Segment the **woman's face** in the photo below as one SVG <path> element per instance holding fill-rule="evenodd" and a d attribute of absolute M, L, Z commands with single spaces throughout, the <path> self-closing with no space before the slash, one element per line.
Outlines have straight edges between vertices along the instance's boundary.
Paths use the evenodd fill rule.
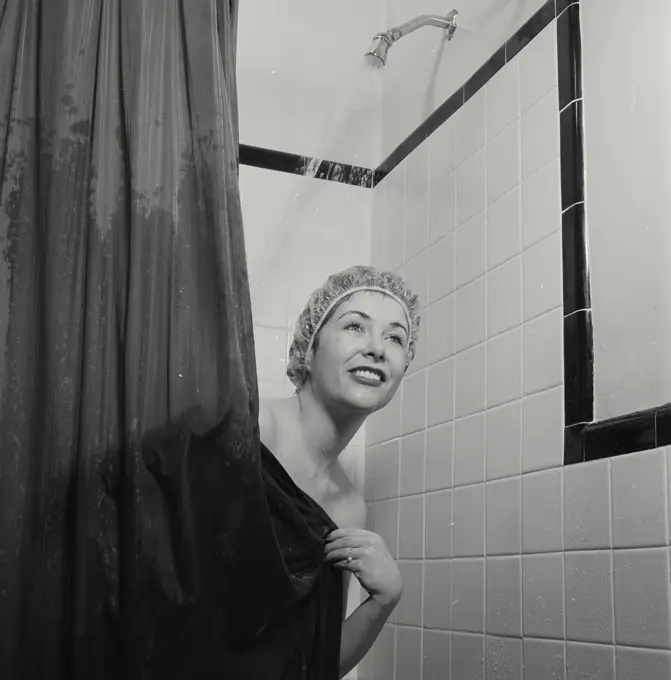
<path fill-rule="evenodd" d="M 380 293 L 361 291 L 351 295 L 342 302 L 319 332 L 318 343 L 310 362 L 309 378 L 312 390 L 327 402 L 349 407 L 359 412 L 371 413 L 384 407 L 393 397 L 405 373 L 406 350 L 409 339 L 408 322 L 402 306 L 392 298 Z"/>

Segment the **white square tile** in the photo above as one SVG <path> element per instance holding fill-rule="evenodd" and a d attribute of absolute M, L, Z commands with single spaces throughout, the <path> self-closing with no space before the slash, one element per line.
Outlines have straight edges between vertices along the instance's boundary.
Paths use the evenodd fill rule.
<path fill-rule="evenodd" d="M 616 643 L 622 645 L 670 649 L 671 639 L 669 626 L 670 616 L 669 604 L 670 600 L 669 583 L 669 548 L 650 548 L 634 550 L 614 550 L 615 635 Z"/>
<path fill-rule="evenodd" d="M 521 479 L 519 476 L 501 480 L 491 481 L 486 484 L 486 549 L 487 555 L 501 555 L 520 554 L 522 549 L 521 530 Z"/>
<path fill-rule="evenodd" d="M 455 295 L 449 295 L 429 307 L 425 315 L 427 329 L 423 331 L 427 339 L 427 360 L 430 365 L 455 353 Z"/>
<path fill-rule="evenodd" d="M 405 281 L 409 289 L 414 293 L 418 295 L 418 304 L 421 311 L 427 304 L 427 289 L 428 285 L 427 274 L 427 269 L 429 266 L 429 251 L 425 250 L 417 256 L 405 264 L 399 271 L 399 273 Z"/>
<path fill-rule="evenodd" d="M 561 384 L 563 377 L 563 318 L 561 309 L 557 309 L 524 325 L 523 357 L 524 394 L 529 395 Z"/>
<path fill-rule="evenodd" d="M 565 558 L 566 598 L 566 630 L 567 638 L 581 641 L 614 644 L 613 594 L 613 574 L 612 555 L 611 551 L 591 552 L 567 552 Z"/>
<path fill-rule="evenodd" d="M 375 414 L 378 415 L 377 425 L 378 435 L 378 441 L 382 442 L 391 440 L 401 436 L 401 418 L 402 396 L 403 390 L 401 386 L 397 391 L 390 403 Z"/>
<path fill-rule="evenodd" d="M 450 623 L 452 604 L 451 588 L 452 584 L 452 562 L 447 560 L 430 560 L 425 562 L 424 587 L 424 619 L 423 624 L 425 628 L 450 629 Z"/>
<path fill-rule="evenodd" d="M 403 211 L 390 218 L 378 229 L 377 224 L 374 228 L 373 237 L 375 246 L 372 250 L 371 261 L 374 266 L 382 270 L 396 271 L 405 261 L 405 223 L 406 213 Z"/>
<path fill-rule="evenodd" d="M 288 328 L 289 316 L 288 312 L 289 296 L 289 283 L 286 275 L 269 272 L 259 277 L 249 278 L 252 305 L 253 321 L 255 326 L 281 328 Z"/>
<path fill-rule="evenodd" d="M 405 160 L 400 163 L 389 173 L 385 179 L 388 211 L 388 215 L 390 218 L 405 210 L 406 204 L 406 164 Z"/>
<path fill-rule="evenodd" d="M 555 469 L 523 475 L 523 538 L 522 545 L 524 553 L 563 551 L 563 510 L 562 469 Z"/>
<path fill-rule="evenodd" d="M 521 403 L 520 400 L 487 411 L 486 464 L 486 475 L 489 480 L 521 474 Z"/>
<path fill-rule="evenodd" d="M 454 359 L 449 359 L 428 368 L 428 399 L 427 426 L 431 427 L 454 419 L 454 408 L 455 404 L 454 393 L 455 386 Z"/>
<path fill-rule="evenodd" d="M 259 381 L 277 384 L 283 383 L 286 370 L 287 331 L 274 328 L 268 328 L 254 325 L 254 335 L 256 362 Z"/>
<path fill-rule="evenodd" d="M 453 536 L 453 553 L 454 557 L 473 556 L 484 556 L 485 542 L 485 484 L 478 484 L 473 486 L 456 487 L 453 491 L 453 515 L 454 519 Z"/>
<path fill-rule="evenodd" d="M 578 642 L 567 642 L 566 649 L 567 658 L 566 673 L 566 680 L 582 680 L 586 678 L 593 680 L 614 680 L 614 654 L 615 648 L 611 646 L 589 644 Z"/>
<path fill-rule="evenodd" d="M 488 336 L 491 337 L 519 325 L 522 321 L 522 259 L 520 255 L 488 272 L 487 276 L 488 282 L 488 298 L 487 302 L 488 322 Z"/>
<path fill-rule="evenodd" d="M 519 53 L 520 104 L 523 112 L 538 101 L 552 89 L 557 87 L 557 52 L 556 23 L 552 22 L 542 31 Z"/>
<path fill-rule="evenodd" d="M 407 495 L 421 493 L 424 491 L 425 457 L 426 446 L 425 445 L 425 432 L 423 431 L 402 438 L 400 444 L 400 495 Z"/>
<path fill-rule="evenodd" d="M 458 290 L 456 294 L 456 350 L 459 352 L 482 342 L 486 339 L 486 301 L 486 277 L 483 276 L 477 280 Z"/>
<path fill-rule="evenodd" d="M 618 647 L 616 653 L 617 680 L 668 680 L 671 676 L 671 653 L 667 651 Z"/>
<path fill-rule="evenodd" d="M 427 248 L 429 241 L 429 211 L 428 198 L 424 196 L 408 206 L 405 215 L 405 245 L 406 261 L 410 260 Z"/>
<path fill-rule="evenodd" d="M 654 450 L 614 457 L 611 461 L 613 548 L 662 546 L 668 544 L 668 529 L 666 452 L 663 447 Z"/>
<path fill-rule="evenodd" d="M 523 640 L 524 660 L 524 680 L 546 680 L 550 678 L 558 680 L 565 680 L 565 643 L 558 641 L 527 638 Z"/>
<path fill-rule="evenodd" d="M 563 553 L 544 554 L 523 556 L 523 636 L 528 636 L 559 639 L 564 639 L 564 584 Z"/>
<path fill-rule="evenodd" d="M 415 628 L 411 628 L 399 627 L 397 633 L 396 660 L 396 677 L 400 679 L 407 678 L 419 677 L 421 666 L 421 629 Z"/>
<path fill-rule="evenodd" d="M 430 247 L 429 251 L 428 286 L 428 291 L 427 296 L 428 304 L 432 304 L 441 298 L 455 291 L 454 233 L 448 235 Z"/>
<path fill-rule="evenodd" d="M 430 147 L 430 176 L 431 186 L 434 187 L 441 183 L 444 178 L 456 169 L 456 156 L 454 130 L 454 118 L 451 118 L 441 125 L 428 139 Z"/>
<path fill-rule="evenodd" d="M 444 178 L 442 182 L 434 187 L 429 194 L 429 232 L 430 242 L 434 243 L 454 230 L 456 223 L 456 173 L 452 172 Z"/>
<path fill-rule="evenodd" d="M 559 386 L 525 398 L 523 402 L 523 471 L 527 472 L 561 466 L 563 462 L 564 442 L 564 396 L 563 387 Z"/>
<path fill-rule="evenodd" d="M 377 505 L 377 532 L 384 541 L 390 553 L 395 560 L 398 556 L 398 549 L 399 505 L 398 499 L 381 501 Z"/>
<path fill-rule="evenodd" d="M 446 423 L 438 426 L 429 428 L 426 432 L 426 472 L 425 487 L 426 491 L 442 489 L 452 486 L 453 454 L 453 423 Z"/>
<path fill-rule="evenodd" d="M 522 567 L 521 556 L 517 556 L 488 558 L 486 562 L 487 598 L 486 596 L 487 616 L 486 629 L 488 634 L 503 635 L 513 637 L 522 635 L 521 597 Z"/>
<path fill-rule="evenodd" d="M 402 411 L 402 433 L 405 435 L 423 429 L 426 423 L 426 398 L 427 392 L 426 375 L 426 371 L 421 372 L 405 378 L 403 382 Z"/>
<path fill-rule="evenodd" d="M 527 321 L 561 305 L 563 292 L 562 285 L 562 245 L 560 232 L 557 232 L 523 252 L 523 282 L 524 320 Z"/>
<path fill-rule="evenodd" d="M 557 92 L 556 88 L 548 93 L 522 116 L 521 130 L 522 140 L 522 177 L 525 179 L 558 156 L 559 150 L 559 118 Z"/>
<path fill-rule="evenodd" d="M 448 631 L 438 630 L 425 630 L 423 634 L 423 655 L 422 680 L 443 680 L 448 676 L 451 663 L 451 635 Z M 392 676 L 379 676 L 382 677 L 394 677 Z"/>
<path fill-rule="evenodd" d="M 440 491 L 427 493 L 425 497 L 425 515 L 426 519 L 425 532 L 425 557 L 428 559 L 452 557 L 453 516 L 452 499 L 452 490 L 448 489 Z"/>
<path fill-rule="evenodd" d="M 485 680 L 485 636 L 481 634 L 472 634 L 456 632 L 452 634 L 452 662 L 451 677 L 455 680 L 462 678 L 472 680 Z"/>
<path fill-rule="evenodd" d="M 521 253 L 520 188 L 517 187 L 487 208 L 487 246 L 488 268 L 491 269 Z"/>
<path fill-rule="evenodd" d="M 484 274 L 487 268 L 486 259 L 486 235 L 485 212 L 483 211 L 459 227 L 456 232 L 456 256 L 457 288 L 461 287 Z"/>
<path fill-rule="evenodd" d="M 564 511 L 565 545 L 566 550 L 610 548 L 611 544 L 610 515 L 611 516 L 609 459 L 564 467 Z"/>
<path fill-rule="evenodd" d="M 483 210 L 486 205 L 486 156 L 484 148 L 477 152 L 457 169 L 457 225 L 462 224 Z"/>
<path fill-rule="evenodd" d="M 486 641 L 486 673 L 488 678 L 496 678 L 496 680 L 521 680 L 523 667 L 522 658 L 522 641 L 519 639 L 515 639 L 507 637 L 501 637 L 487 636 Z"/>
<path fill-rule="evenodd" d="M 532 175 L 527 178 L 522 185 L 522 221 L 523 243 L 524 248 L 528 247 L 559 230 L 561 226 L 561 199 L 560 188 L 559 159 L 556 158 Z"/>
<path fill-rule="evenodd" d="M 456 355 L 455 362 L 455 417 L 463 417 L 485 409 L 486 403 L 485 390 L 486 370 L 486 358 L 485 351 L 486 343 L 477 346 Z"/>
<path fill-rule="evenodd" d="M 399 502 L 399 538 L 398 553 L 399 559 L 420 559 L 424 557 L 423 532 L 417 530 L 418 527 L 424 526 L 424 495 L 402 497 Z"/>
<path fill-rule="evenodd" d="M 488 205 L 493 203 L 509 192 L 520 183 L 520 121 L 515 121 L 495 137 L 489 141 L 487 148 L 487 201 Z"/>
<path fill-rule="evenodd" d="M 411 205 L 415 203 L 420 199 L 425 197 L 429 190 L 430 156 L 428 139 L 417 146 L 405 160 L 406 166 L 406 204 Z"/>
<path fill-rule="evenodd" d="M 514 59 L 503 67 L 486 85 L 487 95 L 487 129 L 488 139 L 491 139 L 518 118 L 520 114 L 519 107 L 519 94 L 518 59 Z"/>
<path fill-rule="evenodd" d="M 404 625 L 420 626 L 422 619 L 423 583 L 423 565 L 421 560 L 399 560 L 397 563 L 401 575 L 403 586 L 403 595 L 395 611 L 396 619 L 396 623 Z"/>
<path fill-rule="evenodd" d="M 378 450 L 378 460 L 379 464 L 376 468 L 377 481 L 376 484 L 376 499 L 386 499 L 398 497 L 399 483 L 400 463 L 399 440 L 394 440 L 380 444 Z"/>
<path fill-rule="evenodd" d="M 485 477 L 485 412 L 477 414 L 455 421 L 454 473 L 454 485 L 470 484 L 484 481 Z"/>
<path fill-rule="evenodd" d="M 485 626 L 485 611 L 484 607 L 485 583 L 485 558 L 476 559 L 462 559 L 454 560 L 452 566 L 452 629 L 457 631 L 484 632 Z"/>
<path fill-rule="evenodd" d="M 486 90 L 482 88 L 458 110 L 455 116 L 455 132 L 457 165 L 461 165 L 485 145 L 486 135 L 486 125 L 485 108 Z"/>
<path fill-rule="evenodd" d="M 490 339 L 487 344 L 488 353 L 487 372 L 487 403 L 490 408 L 521 398 L 522 392 L 522 328 L 519 327 Z"/>

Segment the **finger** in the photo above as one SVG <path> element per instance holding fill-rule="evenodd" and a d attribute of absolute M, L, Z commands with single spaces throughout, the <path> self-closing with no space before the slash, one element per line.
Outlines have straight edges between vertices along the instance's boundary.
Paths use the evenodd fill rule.
<path fill-rule="evenodd" d="M 351 563 L 346 560 L 342 560 L 344 561 L 336 562 L 333 566 L 342 570 L 346 570 L 356 574 L 360 570 L 360 566 L 358 560 L 353 560 Z"/>
<path fill-rule="evenodd" d="M 343 548 L 351 548 L 360 547 L 367 544 L 368 542 L 366 537 L 352 536 L 348 536 L 333 541 L 326 544 L 325 549 L 327 553 L 333 550 L 337 550 Z"/>
<path fill-rule="evenodd" d="M 332 532 L 327 537 L 327 541 L 331 541 L 347 537 L 348 536 L 357 536 L 366 535 L 370 533 L 368 531 L 354 527 L 350 528 L 344 528 L 338 529 Z"/>
<path fill-rule="evenodd" d="M 342 548 L 337 550 L 332 551 L 325 556 L 325 560 L 331 562 L 335 562 L 345 560 L 347 560 L 351 553 L 353 560 L 357 558 L 358 556 L 356 549 L 348 548 Z"/>

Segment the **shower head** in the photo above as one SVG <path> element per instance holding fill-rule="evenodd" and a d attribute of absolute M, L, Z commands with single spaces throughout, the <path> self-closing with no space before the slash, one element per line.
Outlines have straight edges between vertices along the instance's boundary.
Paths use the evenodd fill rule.
<path fill-rule="evenodd" d="M 371 46 L 364 58 L 369 65 L 378 68 L 385 66 L 389 48 L 402 37 L 415 30 L 424 26 L 435 26 L 443 29 L 446 39 L 450 40 L 456 31 L 458 14 L 457 10 L 452 10 L 444 17 L 428 15 L 422 15 L 399 26 L 375 35 Z"/>
<path fill-rule="evenodd" d="M 371 47 L 364 57 L 367 63 L 375 68 L 381 68 L 386 64 L 387 54 L 389 49 L 393 43 L 390 33 L 379 33 L 374 36 Z"/>

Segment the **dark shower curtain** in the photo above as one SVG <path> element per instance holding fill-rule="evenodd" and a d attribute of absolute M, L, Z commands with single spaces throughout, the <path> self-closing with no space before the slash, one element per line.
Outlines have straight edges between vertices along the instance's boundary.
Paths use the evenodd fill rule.
<path fill-rule="evenodd" d="M 175 553 L 175 545 L 201 540 L 191 534 L 165 536 L 163 515 L 188 513 L 189 492 L 168 469 L 163 489 L 150 474 L 143 442 L 177 420 L 202 433 L 224 422 L 225 460 L 207 460 L 198 473 L 205 496 L 227 493 L 207 488 L 207 477 L 242 460 L 245 474 L 256 475 L 257 395 L 251 316 L 236 168 L 237 143 L 235 50 L 236 0 L 0 0 L 0 447 L 0 678 L 42 680 L 161 677 L 142 669 L 142 662 L 161 641 L 161 626 L 179 626 L 169 603 L 195 603 L 219 576 L 208 573 L 209 565 Z M 202 511 L 196 534 L 216 522 L 217 506 Z M 241 528 L 251 508 L 242 503 L 227 523 Z M 215 547 L 223 552 L 245 549 L 240 545 Z M 213 601 L 232 594 L 215 591 Z M 198 653 L 207 658 L 209 640 Z"/>

